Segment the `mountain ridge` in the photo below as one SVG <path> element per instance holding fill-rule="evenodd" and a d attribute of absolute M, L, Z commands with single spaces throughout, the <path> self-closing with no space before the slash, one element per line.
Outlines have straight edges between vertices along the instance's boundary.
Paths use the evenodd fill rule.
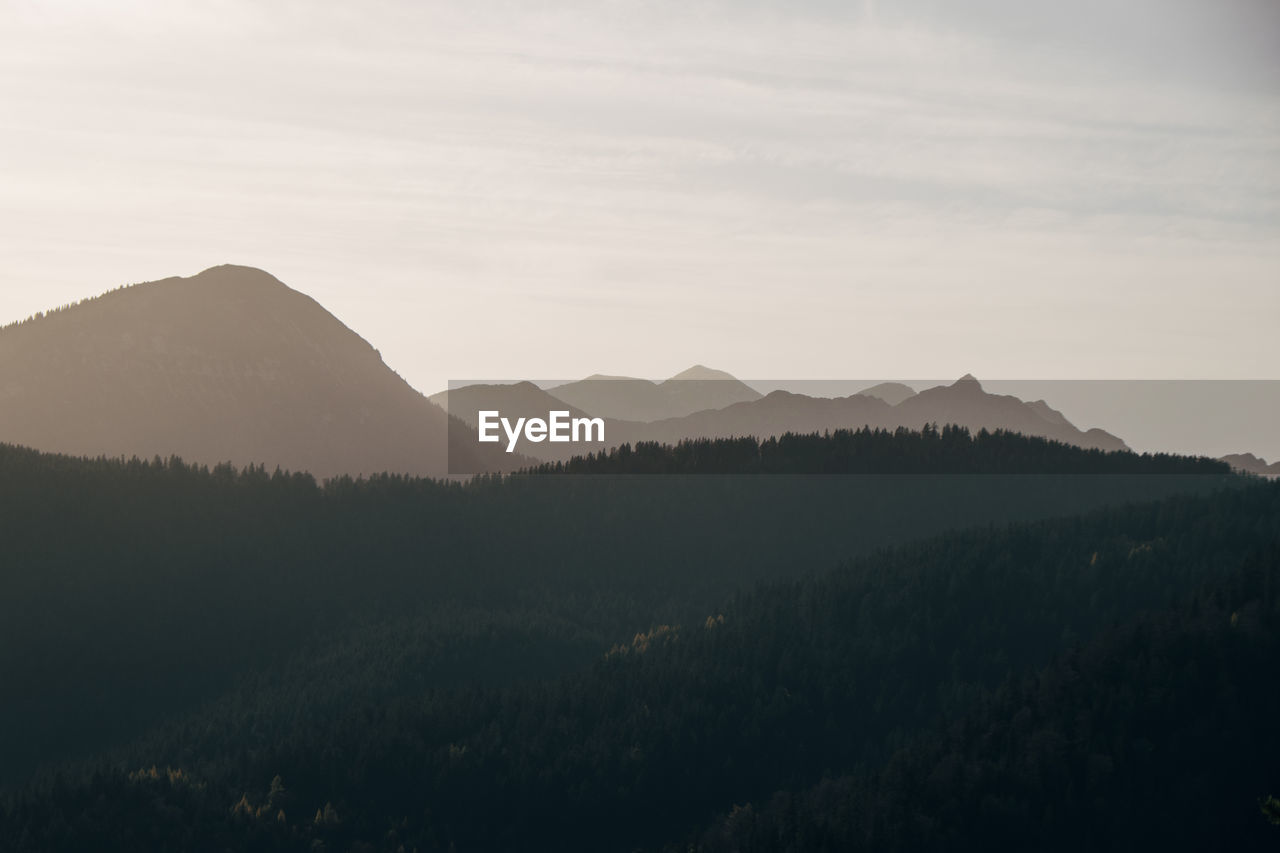
<path fill-rule="evenodd" d="M 574 455 L 642 441 L 674 444 L 685 439 L 724 438 L 748 435 L 763 439 L 789 433 L 801 434 L 867 427 L 885 429 L 919 429 L 926 424 L 963 426 L 975 432 L 1004 430 L 1056 440 L 1087 449 L 1126 450 L 1129 446 L 1120 438 L 1098 428 L 1080 429 L 1041 399 L 1030 403 L 1009 395 L 989 394 L 971 373 L 949 384 L 918 391 L 899 383 L 883 383 L 844 397 L 815 397 L 783 389 L 744 399 L 737 386 L 749 387 L 729 374 L 696 366 L 690 371 L 729 376 L 729 379 L 679 380 L 674 378 L 659 384 L 637 379 L 589 380 L 539 391 L 541 406 L 552 407 L 557 400 L 577 411 L 606 419 L 606 441 L 583 445 L 542 445 L 528 452 L 546 461 L 566 461 Z M 466 409 L 453 412 L 473 425 L 478 408 L 530 414 L 529 395 L 519 392 L 520 385 L 468 386 Z M 649 409 L 652 396 L 669 383 L 680 383 L 683 408 L 695 409 L 687 415 L 650 419 L 612 417 L 609 412 L 626 411 L 638 415 Z M 625 397 L 631 392 L 641 399 L 630 407 Z M 593 400 L 586 391 L 601 391 Z"/>
<path fill-rule="evenodd" d="M 50 451 L 90 456 L 180 456 L 192 462 L 255 464 L 309 472 L 319 477 L 387 472 L 434 476 L 448 474 L 447 445 L 481 471 L 497 460 L 462 430 L 450 430 L 448 416 L 385 365 L 376 349 L 312 299 L 258 268 L 224 263 L 187 278 L 174 277 L 122 287 L 0 330 L 0 440 Z"/>
<path fill-rule="evenodd" d="M 926 423 L 1018 432 L 1102 450 L 1126 449 L 1124 440 L 1098 427 L 1078 428 L 1047 402 L 988 393 L 971 372 L 952 383 L 921 389 L 894 382 L 878 383 L 846 397 L 820 397 L 788 392 L 765 395 L 726 372 L 698 363 L 662 381 L 601 374 L 546 389 L 527 383 L 479 389 L 465 386 L 426 398 L 383 362 L 379 351 L 313 299 L 260 269 L 226 263 L 193 275 L 122 286 L 0 327 L 0 441 L 77 455 L 178 456 L 200 463 L 264 464 L 326 476 L 388 472 L 433 476 L 513 469 L 624 443 L 754 435 L 760 437 L 858 427 L 918 429 Z M 493 398 L 482 407 L 535 418 L 554 408 L 606 419 L 608 440 L 589 447 L 541 444 L 538 456 L 521 460 L 476 440 L 474 410 L 487 394 Z M 1244 453 L 1221 457 L 1239 469 L 1267 477 L 1280 476 L 1280 466 Z M 439 406 L 451 394 L 464 398 L 451 417 Z"/>
<path fill-rule="evenodd" d="M 631 377 L 594 374 L 582 380 L 566 383 L 547 389 L 554 397 L 593 415 L 617 420 L 645 422 L 667 418 L 686 416 L 707 408 L 719 408 L 738 402 L 760 399 L 760 393 L 726 372 L 697 364 L 661 382 Z"/>
<path fill-rule="evenodd" d="M 1220 460 L 1226 462 L 1235 470 L 1272 479 L 1280 478 L 1280 461 L 1271 463 L 1251 453 L 1237 453 L 1221 456 Z"/>

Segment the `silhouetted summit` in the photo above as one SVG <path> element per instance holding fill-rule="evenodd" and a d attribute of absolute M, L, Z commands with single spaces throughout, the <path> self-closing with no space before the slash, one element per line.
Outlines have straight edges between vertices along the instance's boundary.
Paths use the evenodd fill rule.
<path fill-rule="evenodd" d="M 667 382 L 678 381 L 721 381 L 738 382 L 736 378 L 727 372 L 710 368 L 700 364 L 696 364 L 691 367 L 671 377 Z"/>
<path fill-rule="evenodd" d="M 0 440 L 46 450 L 85 455 L 176 456 L 202 463 L 266 464 L 323 476 L 388 471 L 430 475 L 446 473 L 447 416 L 387 367 L 376 350 L 312 299 L 257 268 L 223 264 L 188 278 L 172 278 L 126 287 L 0 330 Z M 472 440 L 461 453 L 481 453 Z"/>
<path fill-rule="evenodd" d="M 1273 479 L 1280 478 L 1280 462 L 1268 463 L 1263 459 L 1251 453 L 1242 453 L 1238 454 L 1230 454 L 1220 457 L 1222 461 L 1227 462 L 1233 469 Z"/>
<path fill-rule="evenodd" d="M 733 404 L 761 399 L 760 393 L 726 372 L 712 369 L 699 364 L 661 382 L 625 377 L 596 374 L 586 379 L 548 389 L 556 398 L 593 415 L 617 420 L 645 422 L 681 417 L 702 411 L 720 409 Z"/>
<path fill-rule="evenodd" d="M 519 414 L 551 407 L 557 400 L 577 411 L 607 419 L 606 440 L 590 447 L 541 445 L 526 451 L 542 460 L 563 461 L 583 452 L 643 441 L 674 444 L 684 439 L 779 436 L 788 432 L 800 434 L 866 427 L 891 430 L 901 427 L 917 430 L 926 424 L 963 426 L 973 432 L 1002 430 L 1047 438 L 1083 448 L 1108 451 L 1128 449 L 1123 440 L 1101 429 L 1079 429 L 1060 412 L 1041 400 L 1026 402 L 1014 396 L 988 393 L 971 373 L 951 383 L 919 391 L 896 381 L 877 384 L 850 396 L 830 398 L 776 390 L 764 396 L 731 375 L 698 366 L 663 382 L 600 375 L 543 391 L 527 384 L 495 386 L 479 385 L 451 390 L 461 404 L 454 413 L 474 423 L 476 408 L 510 409 Z M 662 411 L 688 411 L 684 415 L 655 418 Z M 443 400 L 443 393 L 431 399 Z"/>
<path fill-rule="evenodd" d="M 641 424 L 618 424 L 609 430 L 610 443 L 646 440 L 674 444 L 682 439 L 751 436 L 763 438 L 788 432 L 803 433 L 866 427 L 885 429 L 904 427 L 917 430 L 926 424 L 963 426 L 974 432 L 1002 430 L 1047 438 L 1088 449 L 1117 450 L 1128 449 L 1122 440 L 1100 429 L 1081 430 L 1041 400 L 1030 404 L 1016 397 L 987 393 L 973 376 L 967 374 L 955 382 L 914 393 L 907 385 L 884 384 L 846 397 L 824 398 L 777 390 L 764 397 L 682 417 Z M 886 388 L 885 396 L 867 392 Z"/>
<path fill-rule="evenodd" d="M 905 384 L 897 382 L 881 382 L 857 393 L 861 396 L 874 397 L 882 400 L 891 405 L 896 405 L 916 394 L 915 389 Z"/>
<path fill-rule="evenodd" d="M 1049 438 L 1085 448 L 1093 448 L 1107 451 L 1128 449 L 1121 439 L 1100 429 L 1081 430 L 1042 400 L 1029 403 L 1014 396 L 987 393 L 974 375 L 966 374 L 950 385 L 942 385 L 924 390 L 894 406 L 895 419 L 899 424 L 916 425 L 928 422 L 961 425 L 973 430 L 1004 430 Z"/>

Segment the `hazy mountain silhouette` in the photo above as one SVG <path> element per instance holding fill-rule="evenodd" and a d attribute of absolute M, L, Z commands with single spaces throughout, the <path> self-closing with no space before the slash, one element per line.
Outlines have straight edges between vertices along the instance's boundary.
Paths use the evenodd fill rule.
<path fill-rule="evenodd" d="M 917 429 L 926 423 L 963 425 L 974 431 L 1003 429 L 1103 450 L 1124 449 L 1122 440 L 1100 430 L 1081 431 L 1045 403 L 986 393 L 973 377 L 919 392 L 899 383 L 882 383 L 845 398 L 822 398 L 780 391 L 764 396 L 729 374 L 697 365 L 662 382 L 599 375 L 544 391 L 529 382 L 453 389 L 432 399 L 452 406 L 456 421 L 385 366 L 376 350 L 315 302 L 259 269 L 227 265 L 192 276 L 135 285 L 0 329 L 0 441 L 77 455 L 178 456 L 199 463 L 264 464 L 326 476 L 387 471 L 434 476 L 524 467 L 536 459 L 555 460 L 628 442 L 751 435 L 762 437 L 867 426 Z M 518 453 L 506 454 L 506 443 L 480 444 L 474 430 L 479 409 L 495 409 L 507 418 L 542 417 L 557 409 L 606 419 L 605 443 L 519 443 Z"/>
<path fill-rule="evenodd" d="M 898 383 L 884 383 L 843 398 L 814 397 L 782 390 L 726 405 L 653 421 L 612 417 L 607 412 L 649 413 L 670 402 L 673 392 L 662 389 L 677 383 L 690 383 L 689 405 L 707 401 L 717 392 L 722 400 L 751 389 L 728 374 L 707 371 L 687 380 L 676 376 L 662 384 L 622 377 L 596 377 L 543 391 L 530 383 L 467 386 L 450 392 L 458 402 L 467 401 L 454 413 L 474 425 L 476 409 L 489 408 L 520 416 L 544 416 L 555 407 L 606 418 L 606 442 L 598 443 L 518 445 L 523 453 L 548 461 L 560 461 L 587 452 L 645 440 L 673 444 L 685 439 L 754 436 L 764 438 L 789 432 L 808 433 L 861 427 L 918 429 L 927 423 L 964 425 L 974 432 L 1004 430 L 1061 441 L 1085 449 L 1127 450 L 1123 440 L 1100 429 L 1081 430 L 1043 400 L 1025 402 L 1014 396 L 987 393 L 973 376 L 967 375 L 952 384 L 919 391 Z M 560 393 L 567 387 L 573 398 L 594 404 L 597 408 L 567 404 Z M 879 394 L 899 400 L 895 405 Z M 431 399 L 444 400 L 444 391 Z"/>
<path fill-rule="evenodd" d="M 708 438 L 750 435 L 763 438 L 788 432 L 807 433 L 868 425 L 884 427 L 893 421 L 893 407 L 877 397 L 857 395 L 841 398 L 815 397 L 779 390 L 755 401 L 738 403 L 720 410 L 703 411 L 685 417 L 632 426 L 620 425 L 607 434 L 613 443 L 620 441 L 652 440 L 674 443 L 684 438 Z"/>
<path fill-rule="evenodd" d="M 927 423 L 961 425 L 975 431 L 1001 429 L 1060 441 L 1080 447 L 1107 450 L 1128 449 L 1122 440 L 1100 429 L 1081 430 L 1043 401 L 1025 402 L 1013 396 L 988 394 L 977 380 L 967 374 L 955 383 L 915 392 L 907 386 L 889 382 L 846 397 L 816 397 L 780 390 L 758 398 L 683 416 L 647 422 L 606 418 L 606 447 L 626 442 L 655 441 L 673 444 L 683 439 L 752 436 L 763 438 L 788 432 L 806 433 L 863 427 L 918 429 Z M 639 380 L 587 381 L 575 385 L 599 383 L 609 388 L 608 404 L 614 410 L 630 410 L 622 396 L 632 387 L 649 396 L 656 385 Z M 570 445 L 521 447 L 529 455 L 555 461 L 596 448 Z M 883 392 L 902 401 L 894 405 L 871 391 Z M 718 385 L 727 384 L 726 379 L 703 380 Z M 558 397 L 561 388 L 551 388 L 549 396 Z M 601 414 L 583 406 L 592 415 Z"/>
<path fill-rule="evenodd" d="M 916 390 L 905 384 L 897 382 L 883 382 L 858 392 L 859 395 L 874 397 L 883 400 L 891 405 L 896 405 L 917 394 Z"/>
<path fill-rule="evenodd" d="M 593 415 L 620 420 L 645 422 L 681 417 L 709 409 L 720 409 L 736 403 L 761 399 L 762 395 L 726 372 L 696 365 L 664 381 L 657 382 L 641 379 L 595 374 L 586 379 L 548 389 L 554 397 Z"/>
<path fill-rule="evenodd" d="M 981 429 L 1001 429 L 1058 440 L 1081 447 L 1105 450 L 1120 450 L 1128 448 L 1122 440 L 1100 429 L 1080 430 L 1042 400 L 1027 403 L 1014 396 L 989 394 L 972 375 L 967 374 L 953 384 L 926 389 L 893 408 L 899 424 L 917 428 L 925 422 L 948 423 L 965 426 L 974 431 Z"/>
<path fill-rule="evenodd" d="M 87 455 L 180 456 L 189 461 L 211 464 L 226 461 L 308 471 L 320 477 L 388 471 L 438 476 L 447 472 L 448 416 L 387 367 L 376 350 L 309 297 L 257 269 L 224 264 L 189 278 L 173 278 L 126 287 L 0 330 L 0 440 L 45 450 Z M 455 431 L 455 458 L 480 471 L 488 466 L 484 460 L 509 462 L 463 428 Z"/>
<path fill-rule="evenodd" d="M 1232 468 L 1240 471 L 1270 478 L 1280 478 L 1280 462 L 1268 464 L 1265 460 L 1251 453 L 1231 454 L 1221 457 L 1221 461 L 1227 462 Z"/>

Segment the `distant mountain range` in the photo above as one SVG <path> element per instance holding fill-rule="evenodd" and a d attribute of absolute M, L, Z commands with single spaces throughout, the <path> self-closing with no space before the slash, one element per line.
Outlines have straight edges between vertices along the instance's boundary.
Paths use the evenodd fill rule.
<path fill-rule="evenodd" d="M 554 397 L 593 415 L 616 420 L 646 422 L 687 416 L 707 409 L 720 409 L 733 404 L 758 400 L 762 394 L 725 372 L 696 365 L 662 382 L 624 377 L 594 375 L 584 380 L 556 386 L 550 390 Z"/>
<path fill-rule="evenodd" d="M 883 382 L 857 392 L 863 396 L 875 397 L 884 401 L 891 405 L 896 405 L 915 395 L 916 391 L 911 387 L 901 382 Z"/>
<path fill-rule="evenodd" d="M 308 471 L 319 477 L 387 472 L 434 476 L 514 469 L 630 442 L 802 433 L 860 427 L 920 429 L 925 423 L 963 425 L 974 431 L 1003 429 L 1100 450 L 1125 450 L 1125 441 L 1101 429 L 1080 429 L 1046 402 L 988 393 L 973 376 L 920 390 L 898 382 L 879 383 L 844 397 L 811 396 L 780 390 L 765 394 L 725 372 L 698 365 L 662 381 L 600 375 L 544 389 L 533 384 L 470 385 L 424 397 L 384 364 L 376 350 L 313 300 L 259 269 L 225 264 L 192 276 L 133 285 L 0 329 L 0 441 L 79 456 L 179 456 L 197 463 L 233 462 Z M 502 443 L 481 444 L 475 432 L 477 411 L 493 409 L 508 417 L 543 418 L 553 409 L 606 420 L 606 442 L 519 445 L 528 456 L 506 453 Z M 1238 469 L 1269 477 L 1280 476 L 1280 466 L 1240 453 L 1224 459 Z"/>
<path fill-rule="evenodd" d="M 387 367 L 376 350 L 313 300 L 259 269 L 229 265 L 216 267 L 189 278 L 172 278 L 123 288 L 0 330 L 0 441 L 71 454 L 144 457 L 178 455 L 189 461 L 211 464 L 226 461 L 308 471 L 319 476 L 387 472 L 442 476 L 449 468 L 445 450 L 451 436 L 456 460 L 476 471 L 511 462 L 510 457 L 475 441 L 474 433 L 457 422 L 450 430 L 448 416 Z"/>
<path fill-rule="evenodd" d="M 1221 459 L 1231 465 L 1236 470 L 1273 479 L 1280 478 L 1280 462 L 1269 463 L 1251 453 L 1231 454 L 1221 457 Z"/>
<path fill-rule="evenodd" d="M 527 382 L 505 385 L 472 385 L 435 395 L 430 399 L 448 407 L 452 413 L 474 427 L 479 410 L 495 410 L 520 416 L 544 416 L 552 409 L 567 409 L 574 414 L 605 417 L 607 440 L 592 447 L 576 444 L 521 446 L 524 452 L 551 461 L 626 442 L 651 441 L 674 443 L 687 438 L 711 438 L 749 435 L 763 438 L 788 432 L 807 433 L 859 427 L 919 429 L 926 424 L 958 424 L 976 431 L 1001 429 L 1053 439 L 1088 449 L 1127 450 L 1124 441 L 1100 429 L 1081 430 L 1042 400 L 1027 403 L 1013 396 L 988 394 L 974 377 L 967 375 L 956 382 L 919 391 L 898 383 L 882 383 L 846 397 L 816 397 L 779 390 L 763 396 L 729 374 L 699 366 L 659 383 L 623 377 L 596 377 L 543 390 Z M 615 412 L 652 413 L 677 408 L 694 410 L 688 414 L 644 420 L 617 418 Z M 560 395 L 568 388 L 572 406 Z M 634 390 L 638 402 L 631 403 L 627 395 Z"/>

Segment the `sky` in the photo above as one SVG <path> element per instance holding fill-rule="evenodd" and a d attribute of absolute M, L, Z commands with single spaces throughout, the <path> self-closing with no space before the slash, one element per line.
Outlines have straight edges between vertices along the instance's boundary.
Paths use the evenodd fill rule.
<path fill-rule="evenodd" d="M 523 2 L 0 0 L 0 324 L 123 285 L 234 263 L 260 267 L 315 298 L 378 349 L 391 367 L 427 394 L 463 378 L 578 377 L 597 372 L 662 378 L 699 362 L 749 377 L 889 377 L 1280 379 L 1280 4 L 1264 0 L 826 2 L 808 0 Z"/>

